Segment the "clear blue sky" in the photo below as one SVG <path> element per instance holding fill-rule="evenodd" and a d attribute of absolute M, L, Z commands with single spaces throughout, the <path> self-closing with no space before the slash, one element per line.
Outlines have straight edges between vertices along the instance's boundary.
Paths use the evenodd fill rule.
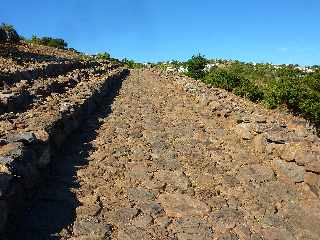
<path fill-rule="evenodd" d="M 87 53 L 95 53 L 105 51 L 110 52 L 112 56 L 120 58 L 127 57 L 141 62 L 177 59 L 186 59 L 195 53 L 200 52 L 210 58 L 238 59 L 244 61 L 283 63 L 296 63 L 304 65 L 320 64 L 320 0 L 314 0 L 226 0 L 222 1 L 206 0 L 116 0 L 112 1 L 104 0 L 53 0 L 49 1 L 37 0 L 3 0 L 0 5 L 0 22 L 12 23 L 21 35 L 29 37 L 33 34 L 51 36 L 64 38 L 70 46 Z"/>

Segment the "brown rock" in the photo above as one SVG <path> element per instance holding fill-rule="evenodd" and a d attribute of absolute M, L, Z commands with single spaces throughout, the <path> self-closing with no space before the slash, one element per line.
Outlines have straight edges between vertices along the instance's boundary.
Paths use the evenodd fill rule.
<path fill-rule="evenodd" d="M 306 163 L 305 169 L 308 171 L 314 172 L 320 174 L 320 159 L 312 161 L 307 164 Z"/>
<path fill-rule="evenodd" d="M 145 228 L 151 225 L 153 221 L 153 219 L 150 215 L 142 214 L 144 215 L 140 215 L 134 219 L 132 223 L 134 223 L 132 224 L 139 228 Z"/>
<path fill-rule="evenodd" d="M 266 140 L 266 136 L 264 134 L 260 134 L 256 136 L 255 136 L 253 140 L 253 144 L 255 152 L 259 154 L 264 153 L 266 150 L 267 141 Z"/>
<path fill-rule="evenodd" d="M 236 127 L 236 131 L 239 136 L 244 140 L 251 140 L 252 138 L 252 134 L 251 134 L 249 125 L 247 124 L 241 123 L 243 124 L 238 124 Z"/>
<path fill-rule="evenodd" d="M 120 230 L 118 234 L 118 240 L 134 240 L 132 239 L 141 240 L 151 240 L 153 239 L 151 235 L 146 231 L 140 228 L 138 228 L 134 226 L 129 226 Z"/>
<path fill-rule="evenodd" d="M 186 219 L 180 219 L 174 222 L 170 227 L 171 230 L 176 233 L 178 240 L 211 240 L 213 236 L 213 232 L 211 228 L 207 222 L 206 221 L 195 218 L 190 218 Z"/>
<path fill-rule="evenodd" d="M 236 209 L 228 208 L 222 208 L 224 209 L 217 210 L 213 212 L 210 216 L 211 219 L 214 226 L 214 227 L 218 229 L 218 231 L 222 231 L 222 232 L 227 229 L 231 229 L 235 227 L 243 222 L 243 213 L 240 211 Z"/>
<path fill-rule="evenodd" d="M 198 200 L 196 200 L 187 195 L 183 194 L 169 194 L 165 193 L 165 194 L 160 195 L 158 199 L 161 205 L 163 206 L 166 213 L 169 217 L 182 218 L 180 217 L 191 216 L 203 216 L 207 215 L 210 210 L 208 206 L 204 203 Z"/>
<path fill-rule="evenodd" d="M 154 200 L 155 198 L 155 197 L 154 193 L 145 189 L 141 188 L 129 188 L 128 191 L 128 196 L 130 200 L 137 202 L 150 202 Z"/>
<path fill-rule="evenodd" d="M 274 169 L 278 176 L 284 180 L 288 180 L 295 183 L 303 182 L 304 178 L 304 171 L 305 173 L 304 167 L 296 165 L 294 162 L 286 162 L 279 159 L 275 159 L 272 165 Z"/>
<path fill-rule="evenodd" d="M 122 208 L 118 210 L 113 214 L 112 218 L 117 224 L 121 225 L 129 223 L 132 219 L 138 215 L 138 210 L 134 208 Z"/>
<path fill-rule="evenodd" d="M 250 165 L 242 167 L 239 171 L 237 178 L 243 182 L 244 182 L 248 183 L 253 181 L 259 183 L 270 181 L 276 178 L 275 177 L 273 170 L 268 166 L 263 165 L 259 164 L 252 164 L 254 165 Z"/>
<path fill-rule="evenodd" d="M 154 222 L 156 223 L 154 224 L 156 224 L 162 228 L 164 228 L 168 227 L 171 222 L 171 221 L 167 216 L 163 216 L 163 217 L 156 218 Z"/>
<path fill-rule="evenodd" d="M 37 139 L 43 142 L 47 142 L 49 139 L 49 134 L 44 130 L 37 130 L 39 131 L 35 131 L 34 133 Z"/>
<path fill-rule="evenodd" d="M 168 189 L 172 191 L 177 190 L 186 191 L 190 185 L 190 181 L 189 180 L 183 172 L 178 171 L 174 171 L 160 170 L 154 174 L 154 179 L 160 182 L 166 183 L 166 187 L 167 191 Z"/>
<path fill-rule="evenodd" d="M 311 190 L 319 197 L 320 195 L 320 175 L 310 172 L 306 172 L 304 176 L 304 182 L 308 184 L 309 185 Z"/>
<path fill-rule="evenodd" d="M 301 149 L 297 149 L 299 150 L 295 152 L 294 159 L 298 165 L 306 165 L 310 163 L 315 162 L 320 160 L 319 157 L 319 153 L 312 152 L 308 149 L 304 149 L 300 148 Z"/>
<path fill-rule="evenodd" d="M 91 239 L 109 239 L 111 236 L 112 230 L 112 226 L 108 224 L 104 223 L 99 223 L 92 219 L 88 219 L 84 220 L 76 221 L 73 227 L 73 231 L 75 235 L 86 235 L 91 237 Z"/>
<path fill-rule="evenodd" d="M 279 228 L 271 227 L 273 228 L 268 228 L 263 230 L 263 236 L 265 240 L 293 240 L 295 239 L 291 233 L 285 229 L 283 228 Z"/>
<path fill-rule="evenodd" d="M 300 146 L 299 144 L 287 144 L 285 145 L 284 145 L 282 154 L 281 155 L 281 159 L 282 159 L 288 162 L 294 161 L 296 158 L 297 152 L 301 151 Z"/>

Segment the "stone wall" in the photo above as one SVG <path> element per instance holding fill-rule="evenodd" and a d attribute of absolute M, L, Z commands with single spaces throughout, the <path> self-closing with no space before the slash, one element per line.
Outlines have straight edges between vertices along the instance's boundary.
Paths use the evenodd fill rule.
<path fill-rule="evenodd" d="M 103 98 L 109 94 L 113 89 L 114 84 L 118 81 L 120 81 L 128 75 L 129 71 L 125 69 L 117 71 L 106 79 L 94 84 L 90 87 L 90 91 L 77 93 L 83 94 L 81 103 L 71 109 L 61 110 L 59 117 L 46 126 L 46 128 L 35 132 L 18 132 L 7 136 L 0 140 L 0 232 L 4 232 L 6 224 L 10 224 L 21 211 L 26 207 L 28 200 L 33 194 L 36 187 L 41 181 L 44 170 L 51 160 L 51 156 L 60 148 L 68 136 L 74 131 L 79 128 L 88 115 L 92 114 Z"/>

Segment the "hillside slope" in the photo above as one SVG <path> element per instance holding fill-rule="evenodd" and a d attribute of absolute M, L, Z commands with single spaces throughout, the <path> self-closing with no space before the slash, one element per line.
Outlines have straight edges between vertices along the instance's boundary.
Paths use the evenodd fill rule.
<path fill-rule="evenodd" d="M 133 239 L 267 239 L 320 239 L 320 210 L 320 158 L 320 140 L 304 120 L 280 112 L 267 110 L 260 106 L 220 89 L 209 88 L 201 83 L 190 79 L 172 75 L 168 76 L 154 70 L 134 70 L 100 106 L 98 111 L 71 137 L 64 147 L 64 151 L 54 156 L 47 180 L 35 199 L 32 207 L 25 214 L 18 228 L 16 239 Z"/>

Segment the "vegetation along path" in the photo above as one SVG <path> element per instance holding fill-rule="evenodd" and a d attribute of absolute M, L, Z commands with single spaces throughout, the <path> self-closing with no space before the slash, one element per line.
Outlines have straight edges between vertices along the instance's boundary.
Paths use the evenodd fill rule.
<path fill-rule="evenodd" d="M 65 148 L 50 167 L 47 181 L 34 201 L 33 205 L 25 215 L 17 232 L 16 239 L 117 239 L 121 240 L 174 239 L 184 240 L 225 239 L 263 240 L 288 239 L 320 239 L 320 178 L 319 139 L 304 120 L 276 111 L 271 111 L 225 91 L 211 88 L 188 78 L 161 73 L 156 70 L 133 70 L 128 78 L 124 80 L 121 87 L 100 109 L 96 115 L 92 115 L 85 125 L 66 144 Z"/>

